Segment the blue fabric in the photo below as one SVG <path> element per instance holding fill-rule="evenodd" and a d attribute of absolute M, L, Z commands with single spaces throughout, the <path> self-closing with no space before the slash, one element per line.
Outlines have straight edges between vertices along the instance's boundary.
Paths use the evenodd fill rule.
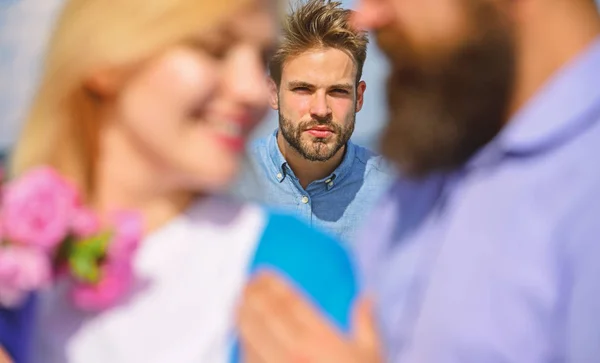
<path fill-rule="evenodd" d="M 362 220 L 393 181 L 395 173 L 382 157 L 351 142 L 347 143 L 344 157 L 340 165 L 329 176 L 311 183 L 304 189 L 288 165 L 277 144 L 277 130 L 267 138 L 257 140 L 250 146 L 250 168 L 242 174 L 241 183 L 233 190 L 238 196 L 273 207 L 284 209 L 293 213 L 311 225 L 326 231 L 345 242 L 352 243 Z"/>
<path fill-rule="evenodd" d="M 31 335 L 34 322 L 35 302 L 35 296 L 31 295 L 27 300 L 23 306 L 17 309 L 12 309 L 0 308 L 0 344 L 13 359 L 15 363 L 24 363 L 28 361 L 29 344 L 31 339 Z"/>
<path fill-rule="evenodd" d="M 258 246 L 252 263 L 249 269 L 251 275 L 263 268 L 267 268 L 278 271 L 303 292 L 329 320 L 343 332 L 348 332 L 350 327 L 351 308 L 358 291 L 353 265 L 348 253 L 341 244 L 334 239 L 309 227 L 295 218 L 284 214 L 270 214 L 268 223 Z M 236 343 L 232 357 L 232 363 L 240 362 L 239 351 Z"/>

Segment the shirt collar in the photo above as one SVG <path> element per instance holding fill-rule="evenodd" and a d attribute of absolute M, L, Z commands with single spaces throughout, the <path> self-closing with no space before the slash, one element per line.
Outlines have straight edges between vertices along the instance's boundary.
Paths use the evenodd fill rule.
<path fill-rule="evenodd" d="M 267 141 L 268 154 L 272 164 L 272 175 L 277 181 L 282 182 L 287 174 L 287 164 L 285 159 L 278 146 L 277 141 L 277 137 L 278 129 L 276 129 L 269 137 Z"/>
<path fill-rule="evenodd" d="M 532 153 L 554 147 L 574 135 L 589 123 L 594 121 L 594 113 L 600 112 L 600 72 L 598 68 L 600 61 L 600 36 L 585 51 L 556 73 L 548 82 L 510 121 L 500 134 L 472 158 L 468 165 L 477 165 L 499 159 L 504 154 L 523 154 Z"/>
<path fill-rule="evenodd" d="M 289 167 L 277 143 L 278 128 L 269 136 L 267 142 L 268 154 L 272 163 L 272 175 L 277 181 L 282 182 L 286 176 L 290 175 L 295 178 L 293 171 Z M 332 174 L 316 182 L 323 182 L 327 184 L 329 189 L 333 186 L 332 181 L 335 180 L 338 182 L 351 172 L 356 155 L 357 149 L 356 145 L 349 141 L 347 141 L 345 153 L 341 163 L 333 172 Z"/>

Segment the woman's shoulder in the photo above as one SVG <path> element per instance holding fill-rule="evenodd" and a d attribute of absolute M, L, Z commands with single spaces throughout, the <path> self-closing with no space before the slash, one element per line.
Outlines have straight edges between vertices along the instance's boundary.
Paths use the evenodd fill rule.
<path fill-rule="evenodd" d="M 222 195 L 202 197 L 195 200 L 184 214 L 184 218 L 191 220 L 201 220 L 212 219 L 224 222 L 233 221 L 245 216 L 251 215 L 255 215 L 259 216 L 263 219 L 267 217 L 267 212 L 260 206 L 254 203 L 239 200 L 238 198 Z"/>
<path fill-rule="evenodd" d="M 240 234 L 237 232 L 242 231 L 245 236 L 249 237 L 253 235 L 255 240 L 259 238 L 267 222 L 268 216 L 266 211 L 261 207 L 252 203 L 244 202 L 225 196 L 209 196 L 196 199 L 187 209 L 187 210 L 156 233 L 154 237 L 161 237 L 177 232 L 186 231 L 190 233 L 217 233 L 224 238 L 233 238 Z"/>

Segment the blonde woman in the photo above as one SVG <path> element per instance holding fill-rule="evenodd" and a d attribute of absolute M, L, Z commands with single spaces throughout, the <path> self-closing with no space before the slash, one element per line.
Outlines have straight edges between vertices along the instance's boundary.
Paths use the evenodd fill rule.
<path fill-rule="evenodd" d="M 24 344 L 29 329 L 20 329 L 23 337 L 16 345 L 0 341 L 17 360 L 25 360 L 24 352 L 30 349 L 32 361 L 48 363 L 68 362 L 105 363 L 200 362 L 217 363 L 231 360 L 236 333 L 234 329 L 236 302 L 248 277 L 263 266 L 279 270 L 298 285 L 339 327 L 346 327 L 349 307 L 356 290 L 350 262 L 344 250 L 333 240 L 288 217 L 215 196 L 233 179 L 242 158 L 246 138 L 265 112 L 267 98 L 264 77 L 265 56 L 274 42 L 276 5 L 269 0 L 68 0 L 50 42 L 44 76 L 12 159 L 12 173 L 15 177 L 38 165 L 50 165 L 82 188 L 89 204 L 102 214 L 121 207 L 139 209 L 146 223 L 146 236 L 134 260 L 135 274 L 144 283 L 136 287 L 124 303 L 101 313 L 84 313 L 71 306 L 60 286 L 38 295 L 36 307 L 19 314 L 29 316 L 34 310 L 36 323 L 31 344 Z"/>

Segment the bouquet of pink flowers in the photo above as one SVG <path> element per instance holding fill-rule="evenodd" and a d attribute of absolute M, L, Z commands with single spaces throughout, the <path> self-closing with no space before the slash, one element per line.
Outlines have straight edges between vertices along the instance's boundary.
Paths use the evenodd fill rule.
<path fill-rule="evenodd" d="M 68 279 L 71 285 L 70 296 L 76 306 L 85 310 L 100 310 L 114 305 L 127 291 L 133 280 L 132 260 L 142 235 L 141 220 L 137 214 L 129 212 L 118 212 L 111 216 L 105 225 L 93 211 L 83 205 L 76 188 L 52 169 L 47 167 L 40 167 L 4 185 L 0 191 L 0 307 L 17 308 L 30 293 L 46 288 L 58 279 Z"/>

